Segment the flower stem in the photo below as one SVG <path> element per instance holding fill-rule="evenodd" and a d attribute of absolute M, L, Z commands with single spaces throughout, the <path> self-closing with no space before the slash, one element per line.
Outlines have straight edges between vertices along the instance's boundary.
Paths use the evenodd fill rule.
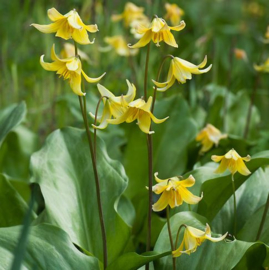
<path fill-rule="evenodd" d="M 170 240 L 171 250 L 174 251 L 173 239 L 172 236 L 170 222 L 170 217 L 169 204 L 166 208 L 166 209 L 167 225 L 169 237 Z M 172 257 L 173 265 L 173 270 L 176 270 L 176 258 Z"/>
<path fill-rule="evenodd" d="M 267 201 L 265 207 L 262 218 L 259 228 L 256 239 L 256 241 L 258 241 L 261 235 L 265 221 L 266 217 L 269 207 L 269 192 L 268 194 Z"/>
<path fill-rule="evenodd" d="M 166 55 L 163 59 L 159 67 L 158 73 L 157 76 L 156 81 L 159 81 L 160 75 L 164 64 L 166 59 L 168 58 L 172 58 L 173 60 L 174 56 L 170 55 Z M 153 99 L 151 111 L 153 114 L 154 108 L 154 107 L 156 99 L 157 90 L 157 86 L 155 84 L 154 90 Z"/>
<path fill-rule="evenodd" d="M 106 234 L 104 220 L 102 207 L 101 198 L 100 186 L 97 168 L 96 157 L 96 153 L 95 155 L 94 149 L 96 149 L 96 141 L 95 139 L 95 144 L 93 145 L 89 128 L 89 125 L 87 115 L 86 98 L 84 95 L 83 98 L 80 96 L 78 96 L 79 100 L 80 107 L 83 119 L 89 145 L 92 163 L 94 174 L 96 190 L 97 198 L 97 202 L 98 208 L 99 218 L 101 229 L 102 238 L 103 246 L 103 261 L 104 269 L 106 269 L 107 265 L 107 247 Z M 76 42 L 74 40 L 75 52 L 75 56 L 80 57 L 78 54 L 78 51 Z M 83 88 L 85 88 L 83 79 L 82 81 L 83 85 Z M 85 91 L 85 89 L 82 90 Z"/>
<path fill-rule="evenodd" d="M 150 50 L 150 46 L 151 42 L 150 42 L 147 47 L 146 62 L 145 69 L 144 84 L 144 100 L 147 101 L 147 89 L 148 73 L 148 68 L 149 60 Z"/>
<path fill-rule="evenodd" d="M 234 174 L 232 174 L 232 185 L 233 189 L 234 205 L 234 228 L 233 232 L 235 237 L 236 233 L 236 231 L 237 223 L 236 225 L 237 221 L 236 216 L 237 216 L 236 211 L 236 200 L 235 187 L 234 178 Z"/>
<path fill-rule="evenodd" d="M 186 229 L 186 225 L 184 224 L 182 224 L 179 228 L 177 234 L 175 242 L 175 246 L 174 246 L 176 250 L 177 248 L 179 234 L 181 230 L 182 227 L 185 227 Z"/>

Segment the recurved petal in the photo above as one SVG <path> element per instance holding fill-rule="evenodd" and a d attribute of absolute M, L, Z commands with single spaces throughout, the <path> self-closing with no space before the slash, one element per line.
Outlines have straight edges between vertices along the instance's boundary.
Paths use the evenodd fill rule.
<path fill-rule="evenodd" d="M 186 25 L 184 21 L 181 21 L 179 25 L 171 27 L 169 27 L 170 29 L 176 31 L 180 31 L 184 29 Z"/>
<path fill-rule="evenodd" d="M 129 108 L 124 114 L 117 118 L 113 119 L 109 119 L 106 121 L 110 124 L 120 124 L 126 121 L 129 116 L 130 116 L 131 112 L 131 111 Z"/>
<path fill-rule="evenodd" d="M 242 159 L 238 159 L 236 162 L 236 166 L 239 173 L 246 176 L 250 174 L 251 174 L 251 173 L 246 166 L 243 160 Z"/>
<path fill-rule="evenodd" d="M 75 73 L 70 77 L 70 84 L 71 88 L 75 94 L 80 95 L 78 96 L 83 96 L 87 94 L 85 92 L 84 94 L 81 90 L 81 75 L 79 75 Z"/>
<path fill-rule="evenodd" d="M 104 129 L 106 128 L 108 124 L 107 120 L 111 118 L 111 113 L 110 111 L 108 102 L 107 102 L 104 107 L 102 115 L 100 122 L 100 124 L 101 125 L 97 126 L 93 124 L 92 126 L 95 128 L 100 129 Z"/>
<path fill-rule="evenodd" d="M 182 253 L 184 245 L 184 239 L 183 239 L 181 244 L 178 249 L 177 249 L 173 251 L 172 252 L 173 257 L 178 257 L 182 255 Z"/>
<path fill-rule="evenodd" d="M 195 183 L 195 179 L 191 174 L 187 179 L 180 181 L 180 185 L 182 185 L 184 187 L 192 187 Z"/>
<path fill-rule="evenodd" d="M 219 162 L 225 157 L 223 156 L 222 156 L 212 155 L 211 158 L 214 162 Z"/>
<path fill-rule="evenodd" d="M 102 85 L 101 84 L 97 84 L 97 87 L 101 96 L 111 98 L 115 97 L 113 96 L 115 95 L 106 88 Z"/>
<path fill-rule="evenodd" d="M 94 25 L 85 25 L 85 29 L 89 32 L 91 33 L 95 33 L 95 32 L 99 31 L 98 28 L 97 24 L 92 24 Z"/>
<path fill-rule="evenodd" d="M 213 242 L 217 242 L 221 241 L 226 238 L 226 237 L 228 233 L 227 231 L 223 236 L 219 237 L 215 238 L 217 237 L 212 237 L 209 235 L 205 235 L 205 237 L 208 241 L 209 240 Z"/>
<path fill-rule="evenodd" d="M 58 31 L 59 27 L 59 23 L 57 22 L 53 23 L 52 23 L 48 25 L 32 24 L 30 25 L 33 26 L 38 30 L 41 32 L 46 33 L 54 33 Z"/>
<path fill-rule="evenodd" d="M 57 71 L 59 68 L 59 64 L 58 66 L 55 62 L 51 63 L 48 63 L 44 62 L 44 56 L 43 54 L 40 58 L 40 63 L 42 67 L 46 70 L 51 71 Z"/>
<path fill-rule="evenodd" d="M 124 98 L 126 99 L 124 100 L 128 103 L 132 102 L 134 99 L 136 95 L 136 89 L 135 85 L 130 83 L 129 80 L 126 80 L 128 87 L 128 91 Z"/>
<path fill-rule="evenodd" d="M 168 83 L 165 87 L 161 88 L 157 88 L 157 91 L 163 92 L 170 88 L 171 87 L 172 87 L 176 79 L 174 76 L 173 76 L 169 82 L 168 80 Z"/>
<path fill-rule="evenodd" d="M 79 14 L 78 16 L 77 12 L 73 12 L 72 15 L 68 16 L 68 19 L 67 19 L 70 26 L 75 29 L 79 29 L 77 30 L 84 28 L 79 23 L 78 19 L 79 21 Z"/>
<path fill-rule="evenodd" d="M 190 192 L 187 188 L 180 186 L 177 189 L 177 191 L 181 196 L 184 201 L 189 204 L 197 204 L 200 200 L 201 202 L 202 196 L 200 197 L 196 196 Z"/>
<path fill-rule="evenodd" d="M 168 179 L 161 180 L 163 179 L 158 178 L 158 172 L 155 172 L 154 176 L 156 181 L 156 182 L 160 183 L 165 182 L 167 182 Z"/>
<path fill-rule="evenodd" d="M 247 162 L 251 160 L 251 156 L 249 155 L 245 156 L 247 157 L 242 157 L 243 160 Z M 226 134 L 226 136 L 227 136 L 227 135 Z"/>
<path fill-rule="evenodd" d="M 94 43 L 94 39 L 92 42 L 89 40 L 88 34 L 85 28 L 83 28 L 79 30 L 77 29 L 75 29 L 72 34 L 73 39 L 80 44 L 86 45 L 87 44 L 92 44 Z"/>
<path fill-rule="evenodd" d="M 159 183 L 157 184 L 152 187 L 152 191 L 157 194 L 161 194 L 165 189 L 166 191 L 167 185 L 167 183 L 163 182 L 161 183 Z"/>
<path fill-rule="evenodd" d="M 152 206 L 153 211 L 160 211 L 166 208 L 167 206 L 168 205 L 170 192 L 164 191 L 157 202 Z"/>
<path fill-rule="evenodd" d="M 195 238 L 204 238 L 205 236 L 205 232 L 203 231 L 190 226 L 188 226 L 187 229 L 190 235 Z"/>
<path fill-rule="evenodd" d="M 105 76 L 106 72 L 101 75 L 100 77 L 96 78 L 91 78 L 87 76 L 83 70 L 81 70 L 82 73 L 87 82 L 91 83 L 95 83 L 99 81 L 99 79 L 100 81 L 102 77 Z"/>
<path fill-rule="evenodd" d="M 178 48 L 178 44 L 177 44 L 173 35 L 169 30 L 165 30 L 164 32 L 163 30 L 163 39 L 165 43 L 173 47 Z"/>
<path fill-rule="evenodd" d="M 47 13 L 50 20 L 53 21 L 55 21 L 66 18 L 54 8 L 50 8 L 52 9 L 49 9 Z"/>
<path fill-rule="evenodd" d="M 166 118 L 160 119 L 156 118 L 151 112 L 149 113 L 151 118 L 154 123 L 158 124 L 162 123 L 168 119 L 169 117 L 168 115 Z"/>
<path fill-rule="evenodd" d="M 146 32 L 143 36 L 136 44 L 132 45 L 128 44 L 128 47 L 131 48 L 138 48 L 146 46 L 151 40 L 152 36 L 151 30 L 150 30 Z"/>

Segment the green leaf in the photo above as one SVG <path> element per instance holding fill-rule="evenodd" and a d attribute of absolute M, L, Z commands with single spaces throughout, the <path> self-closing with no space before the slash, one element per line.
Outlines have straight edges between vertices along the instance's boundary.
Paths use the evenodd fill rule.
<path fill-rule="evenodd" d="M 22 224 L 23 219 L 26 212 L 28 208 L 28 205 L 20 195 L 14 188 L 8 179 L 4 176 L 0 174 L 0 206 L 1 204 L 0 211 L 0 227 L 8 227 Z M 29 185 L 28 187 L 24 182 L 25 188 L 29 189 Z M 32 218 L 36 217 L 34 216 L 36 215 L 32 214 Z"/>
<path fill-rule="evenodd" d="M 107 270 L 123 269 L 126 270 L 135 270 L 144 265 L 150 262 L 163 257 L 171 254 L 171 251 L 160 253 L 152 251 L 153 252 L 147 252 L 140 255 L 134 252 L 127 253 L 122 255 L 109 266 L 108 266 Z"/>
<path fill-rule="evenodd" d="M 98 260 L 94 257 L 89 257 L 78 251 L 72 243 L 68 235 L 61 229 L 51 225 L 45 224 L 31 227 L 28 237 L 28 242 L 25 253 L 24 259 L 22 265 L 22 269 L 33 269 L 34 267 L 38 267 L 38 269 L 49 269 L 53 270 L 64 269 L 79 269 L 83 270 L 92 269 L 99 269 Z M 0 269 L 10 269 L 14 257 L 13 253 L 17 245 L 22 226 L 16 226 L 18 227 L 6 228 L 0 228 L 0 260 L 1 262 Z"/>
<path fill-rule="evenodd" d="M 260 269 L 264 263 L 268 249 L 268 247 L 261 243 L 254 243 L 235 240 L 231 242 L 227 242 L 223 241 L 214 243 L 207 240 L 199 246 L 195 252 L 190 254 L 191 255 L 183 254 L 177 258 L 177 265 L 178 269 L 186 270 L 193 269 L 218 269 L 223 270 L 236 268 L 234 269 Z M 175 215 L 171 218 L 171 228 L 173 239 L 175 239 L 178 229 L 181 224 L 187 224 L 188 226 L 192 226 L 198 229 L 204 230 L 206 221 L 202 216 L 189 212 L 182 212 Z M 154 251 L 162 252 L 170 248 L 171 250 L 168 234 L 167 226 L 165 225 L 155 245 Z M 159 270 L 168 270 L 172 269 L 172 256 L 167 256 L 155 262 L 155 268 Z M 181 231 L 177 248 L 178 248 L 183 237 L 184 227 Z M 255 263 L 257 268 L 248 268 Z"/>
<path fill-rule="evenodd" d="M 17 105 L 17 104 L 10 105 L 10 106 L 0 111 L 0 147 L 8 133 L 21 123 L 24 119 L 26 115 L 26 106 L 25 102 L 22 102 Z"/>
<path fill-rule="evenodd" d="M 216 175 L 213 179 L 211 178 L 204 182 L 201 189 L 205 195 L 201 201 L 198 206 L 198 213 L 206 217 L 210 220 L 212 220 L 220 210 L 227 200 L 232 196 L 233 192 L 231 182 L 231 174 L 227 172 L 225 174 L 221 174 L 220 176 Z M 247 166 L 253 174 L 258 168 L 263 166 L 269 164 L 269 151 L 264 151 L 253 156 L 250 162 L 247 163 Z M 240 187 L 250 176 L 244 176 L 238 173 L 234 177 L 235 181 L 235 185 L 236 189 Z"/>
<path fill-rule="evenodd" d="M 260 168 L 250 175 L 246 182 L 241 185 L 236 191 L 237 211 L 237 233 L 236 235 L 238 239 L 246 241 L 255 241 L 261 219 L 262 218 L 255 217 L 255 226 L 253 223 L 253 216 L 266 203 L 269 187 L 268 175 L 269 169 L 264 170 Z M 234 216 L 233 195 L 230 198 L 221 209 L 212 222 L 212 227 L 217 231 L 232 231 L 233 225 Z M 252 224 L 252 228 L 248 227 L 249 231 L 240 238 L 240 231 L 245 224 L 250 222 Z"/>
<path fill-rule="evenodd" d="M 95 183 L 87 138 L 85 132 L 81 130 L 72 128 L 66 128 L 54 132 L 49 136 L 43 148 L 32 156 L 31 161 L 31 167 L 33 175 L 31 181 L 39 183 L 45 201 L 46 213 L 42 218 L 48 222 L 58 226 L 66 231 L 70 236 L 73 242 L 92 253 L 102 261 L 102 245 L 101 234 L 97 204 Z M 129 226 L 123 221 L 117 212 L 119 198 L 127 186 L 128 181 L 123 166 L 117 161 L 111 160 L 107 154 L 102 141 L 98 139 L 97 144 L 97 161 L 105 225 L 106 229 L 108 249 L 108 261 L 109 263 L 119 256 L 128 241 L 130 230 Z"/>

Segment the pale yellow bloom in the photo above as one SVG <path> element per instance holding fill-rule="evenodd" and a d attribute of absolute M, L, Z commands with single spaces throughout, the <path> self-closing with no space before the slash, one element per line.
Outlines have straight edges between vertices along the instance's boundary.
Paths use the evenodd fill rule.
<path fill-rule="evenodd" d="M 186 187 L 192 187 L 195 183 L 195 179 L 191 174 L 187 179 L 183 180 L 176 176 L 163 180 L 157 178 L 158 174 L 157 172 L 154 174 L 157 184 L 152 187 L 152 191 L 158 194 L 162 194 L 159 199 L 151 208 L 155 211 L 160 211 L 164 209 L 169 205 L 172 208 L 176 207 L 183 204 L 183 201 L 189 204 L 196 204 L 202 199 L 203 195 L 200 197 L 193 195 Z"/>
<path fill-rule="evenodd" d="M 185 226 L 185 229 L 183 239 L 181 244 L 178 249 L 177 249 L 172 252 L 173 256 L 174 257 L 178 257 L 182 255 L 184 253 L 189 255 L 194 252 L 196 251 L 197 247 L 201 245 L 205 240 L 209 240 L 213 242 L 218 242 L 223 240 L 227 236 L 228 232 L 223 235 L 224 236 L 218 237 L 212 237 L 211 234 L 211 230 L 208 224 L 206 224 L 205 231 L 200 230 L 190 226 Z"/>
<path fill-rule="evenodd" d="M 236 48 L 234 50 L 234 54 L 237 59 L 241 60 L 241 59 L 245 61 L 247 61 L 248 57 L 247 59 L 247 55 L 245 51 L 245 50 L 240 49 Z"/>
<path fill-rule="evenodd" d="M 173 47 L 178 47 L 178 44 L 177 44 L 173 35 L 170 30 L 179 31 L 183 29 L 184 29 L 186 25 L 184 21 L 181 21 L 179 25 L 171 27 L 167 25 L 166 21 L 164 19 L 160 18 L 154 18 L 149 27 L 145 27 L 147 26 L 141 24 L 137 27 L 136 32 L 141 35 L 142 35 L 142 37 L 136 44 L 132 45 L 133 46 L 127 45 L 131 48 L 137 48 L 146 46 L 151 40 L 155 43 L 156 43 L 156 46 L 160 46 L 159 42 L 163 41 L 167 44 Z"/>
<path fill-rule="evenodd" d="M 202 153 L 209 151 L 215 143 L 215 146 L 218 146 L 219 141 L 222 139 L 227 138 L 227 134 L 223 134 L 216 128 L 212 125 L 211 124 L 207 124 L 205 128 L 200 131 L 196 137 L 196 141 L 201 141 L 202 145 L 202 149 L 199 151 Z"/>
<path fill-rule="evenodd" d="M 154 84 L 158 87 L 157 90 L 160 91 L 165 91 L 171 87 L 174 83 L 176 80 L 180 83 L 186 83 L 187 78 L 188 80 L 192 79 L 192 74 L 200 74 L 208 72 L 211 68 L 212 64 L 208 66 L 208 67 L 204 69 L 199 69 L 202 68 L 206 65 L 207 61 L 207 57 L 205 56 L 204 60 L 198 65 L 197 66 L 187 61 L 177 57 L 174 57 L 171 61 L 171 62 L 168 74 L 167 81 L 162 83 L 152 80 Z"/>
<path fill-rule="evenodd" d="M 128 106 L 127 110 L 124 114 L 119 117 L 115 119 L 109 119 L 106 121 L 110 124 L 119 124 L 125 122 L 130 123 L 136 120 L 138 125 L 142 132 L 149 134 L 155 133 L 153 132 L 155 131 L 150 131 L 151 121 L 151 120 L 156 123 L 158 124 L 164 122 L 164 121 L 169 118 L 167 117 L 163 119 L 157 119 L 150 111 L 152 103 L 152 97 L 149 97 L 147 102 L 146 103 L 143 99 L 139 99 L 135 100 L 128 104 Z"/>
<path fill-rule="evenodd" d="M 181 18 L 184 14 L 184 11 L 176 4 L 172 4 L 166 3 L 165 6 L 165 8 L 167 12 L 164 18 L 167 20 L 169 19 L 170 20 L 172 25 L 178 25 L 180 23 L 181 19 Z"/>
<path fill-rule="evenodd" d="M 137 19 L 131 22 L 130 27 L 130 32 L 136 39 L 140 39 L 143 35 L 144 34 L 138 34 L 136 30 L 140 25 L 149 25 L 150 23 L 149 19 L 146 17 L 143 19 L 139 19 L 139 20 Z"/>
<path fill-rule="evenodd" d="M 48 17 L 53 23 L 48 25 L 30 24 L 40 31 L 44 33 L 55 33 L 56 31 L 56 36 L 67 40 L 72 38 L 74 40 L 78 43 L 83 44 L 92 44 L 94 41 L 89 40 L 87 31 L 91 33 L 94 33 L 98 31 L 98 28 L 96 24 L 92 25 L 85 25 L 82 21 L 76 10 L 72 10 L 64 15 L 58 12 L 55 8 L 48 9 Z"/>
<path fill-rule="evenodd" d="M 110 46 L 114 48 L 118 55 L 119 54 L 121 56 L 128 56 L 135 55 L 138 53 L 138 49 L 130 49 L 127 45 L 127 43 L 123 36 L 118 35 L 118 36 L 109 37 L 105 37 L 104 41 L 110 45 Z"/>
<path fill-rule="evenodd" d="M 64 47 L 60 53 L 60 56 L 63 58 L 69 58 L 74 56 L 75 54 L 75 46 L 73 44 L 69 43 L 64 43 Z M 89 59 L 88 55 L 79 49 L 78 50 L 78 54 L 82 60 L 84 60 L 89 61 Z"/>
<path fill-rule="evenodd" d="M 230 170 L 231 173 L 234 174 L 238 171 L 239 173 L 243 175 L 247 175 L 251 174 L 251 173 L 246 166 L 244 162 L 245 160 L 246 162 L 250 161 L 251 158 L 248 154 L 246 157 L 242 157 L 233 149 L 232 149 L 223 156 L 218 156 L 214 155 L 210 158 L 215 162 L 221 162 L 218 168 L 215 172 L 218 173 L 223 173 L 226 169 Z"/>
<path fill-rule="evenodd" d="M 127 110 L 128 104 L 134 100 L 136 93 L 136 89 L 133 83 L 132 85 L 128 80 L 126 80 L 128 87 L 128 91 L 126 95 L 122 95 L 117 97 L 107 89 L 103 86 L 99 84 L 97 86 L 100 93 L 103 98 L 104 106 L 102 116 L 97 117 L 97 121 L 101 124 L 98 126 L 93 125 L 93 127 L 98 129 L 102 129 L 106 128 L 108 124 L 107 120 L 113 118 L 111 117 L 117 118 L 123 115 Z M 90 113 L 90 115 L 94 118 L 96 118 L 94 114 Z"/>
<path fill-rule="evenodd" d="M 134 20 L 143 20 L 146 18 L 147 18 L 145 14 L 144 16 L 144 8 L 136 6 L 136 5 L 130 2 L 127 2 L 125 5 L 124 10 L 122 14 L 114 15 L 112 15 L 112 21 L 118 21 L 123 20 L 124 22 L 124 24 L 127 28 Z"/>
<path fill-rule="evenodd" d="M 56 71 L 56 73 L 60 76 L 58 77 L 63 77 L 65 80 L 68 79 L 72 90 L 76 94 L 80 96 L 81 96 L 86 94 L 81 91 L 81 74 L 83 75 L 87 82 L 91 83 L 95 83 L 99 81 L 106 73 L 97 78 L 92 78 L 88 77 L 82 69 L 81 61 L 80 61 L 79 57 L 71 57 L 69 58 L 61 59 L 56 55 L 54 46 L 53 44 L 51 51 L 51 59 L 55 62 L 49 63 L 44 62 L 44 55 L 42 55 L 40 59 L 40 63 L 45 70 L 52 71 Z"/>
<path fill-rule="evenodd" d="M 255 64 L 254 65 L 254 69 L 259 72 L 269 72 L 269 58 L 264 62 L 265 63 L 259 66 Z"/>

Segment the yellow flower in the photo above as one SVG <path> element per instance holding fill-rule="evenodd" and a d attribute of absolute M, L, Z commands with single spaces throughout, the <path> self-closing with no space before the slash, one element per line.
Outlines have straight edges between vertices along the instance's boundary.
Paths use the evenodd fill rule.
<path fill-rule="evenodd" d="M 178 46 L 173 35 L 172 36 L 171 30 L 178 31 L 179 31 L 185 28 L 185 22 L 181 21 L 179 25 L 171 27 L 169 27 L 164 19 L 160 18 L 154 18 L 149 27 L 145 27 L 147 26 L 141 24 L 137 27 L 136 32 L 141 35 L 142 35 L 142 37 L 136 44 L 132 45 L 133 46 L 127 45 L 131 48 L 137 48 L 146 46 L 151 40 L 155 43 L 156 43 L 156 46 L 160 46 L 159 42 L 163 41 L 169 45 L 177 48 Z"/>
<path fill-rule="evenodd" d="M 206 224 L 205 231 L 200 230 L 190 226 L 185 226 L 185 229 L 183 239 L 181 244 L 178 249 L 177 249 L 172 252 L 173 256 L 174 257 L 178 257 L 182 255 L 184 253 L 189 255 L 194 252 L 196 251 L 197 247 L 201 245 L 205 240 L 209 240 L 213 242 L 218 242 L 223 240 L 227 236 L 228 232 L 223 235 L 223 236 L 216 238 L 211 236 L 211 230 L 208 224 Z M 183 250 L 184 248 L 185 246 L 185 250 Z"/>
<path fill-rule="evenodd" d="M 75 10 L 73 10 L 64 15 L 58 12 L 55 8 L 48 9 L 48 17 L 53 23 L 48 25 L 30 24 L 40 31 L 44 33 L 55 33 L 56 31 L 56 36 L 67 40 L 72 38 L 74 40 L 78 43 L 83 44 L 92 44 L 93 42 L 90 41 L 88 37 L 87 31 L 93 33 L 97 32 L 98 28 L 96 24 L 94 25 L 85 25 L 78 14 Z"/>
<path fill-rule="evenodd" d="M 137 28 L 141 25 L 149 25 L 150 23 L 149 19 L 146 17 L 143 19 L 139 19 L 139 20 L 137 19 L 131 22 L 130 27 L 130 33 L 133 34 L 136 39 L 140 39 L 143 35 L 144 34 L 138 34 L 136 31 Z"/>
<path fill-rule="evenodd" d="M 45 70 L 52 71 L 56 71 L 56 72 L 59 76 L 69 80 L 70 86 L 74 93 L 80 96 L 84 95 L 86 94 L 81 91 L 81 74 L 83 75 L 86 80 L 90 83 L 95 83 L 99 81 L 106 73 L 97 78 L 92 78 L 88 77 L 82 69 L 81 60 L 77 57 L 73 57 L 62 59 L 61 59 L 56 55 L 54 46 L 53 44 L 51 51 L 51 59 L 55 62 L 49 63 L 44 62 L 44 56 L 43 54 L 40 58 L 40 63 Z"/>
<path fill-rule="evenodd" d="M 147 18 L 144 14 L 144 8 L 136 6 L 136 5 L 130 2 L 125 3 L 124 12 L 121 14 L 116 15 L 112 15 L 112 21 L 118 21 L 122 20 L 124 21 L 124 25 L 127 27 L 135 20 L 143 20 L 146 18 Z"/>
<path fill-rule="evenodd" d="M 255 64 L 254 65 L 254 69 L 259 72 L 269 72 L 269 57 L 265 62 L 265 63 L 259 66 Z"/>
<path fill-rule="evenodd" d="M 127 42 L 126 41 L 123 37 L 123 36 L 118 35 L 120 36 L 106 37 L 105 38 L 105 42 L 107 43 L 114 48 L 117 53 L 118 54 L 122 56 L 126 56 L 135 55 L 138 53 L 138 49 L 131 49 L 127 46 Z"/>
<path fill-rule="evenodd" d="M 125 122 L 130 123 L 136 120 L 138 125 L 142 132 L 149 134 L 155 133 L 153 132 L 155 131 L 150 131 L 151 121 L 151 120 L 156 123 L 158 124 L 164 122 L 164 121 L 169 118 L 167 117 L 163 119 L 158 119 L 152 114 L 150 110 L 152 103 L 152 97 L 149 97 L 147 102 L 146 103 L 143 99 L 139 99 L 135 100 L 128 104 L 128 106 L 127 110 L 124 114 L 119 117 L 115 119 L 109 119 L 106 121 L 110 124 L 119 124 Z"/>
<path fill-rule="evenodd" d="M 75 46 L 73 44 L 69 43 L 64 43 L 64 47 L 60 53 L 60 56 L 63 58 L 69 58 L 74 56 L 75 50 Z M 85 60 L 89 62 L 89 58 L 88 55 L 79 49 L 78 48 L 78 53 L 81 59 L 84 60 Z"/>
<path fill-rule="evenodd" d="M 152 80 L 154 84 L 158 87 L 157 90 L 160 91 L 165 91 L 171 87 L 174 83 L 176 79 L 179 83 L 186 83 L 187 78 L 188 80 L 192 79 L 192 74 L 200 74 L 208 72 L 211 68 L 212 64 L 206 68 L 204 69 L 200 69 L 198 68 L 202 68 L 206 65 L 207 61 L 207 56 L 205 56 L 204 60 L 198 65 L 197 66 L 187 61 L 177 57 L 174 57 L 171 61 L 171 62 L 168 74 L 167 81 L 162 83 Z"/>
<path fill-rule="evenodd" d="M 214 155 L 210 158 L 215 162 L 219 162 L 221 161 L 220 165 L 216 171 L 214 172 L 218 173 L 222 173 L 227 169 L 229 169 L 232 174 L 234 174 L 238 171 L 239 173 L 243 175 L 247 175 L 251 174 L 251 173 L 246 166 L 244 162 L 245 160 L 246 162 L 250 161 L 251 158 L 248 154 L 247 156 L 242 158 L 234 149 L 232 149 L 223 156 L 218 156 Z"/>
<path fill-rule="evenodd" d="M 195 185 L 195 179 L 191 174 L 186 180 L 180 180 L 180 178 L 176 176 L 168 179 L 162 180 L 157 177 L 158 173 L 154 174 L 156 182 L 159 182 L 151 190 L 157 194 L 162 194 L 159 199 L 151 208 L 155 211 L 160 211 L 164 209 L 169 205 L 172 208 L 182 205 L 183 201 L 189 204 L 196 204 L 202 199 L 203 195 L 200 197 L 194 195 L 186 188 Z"/>
<path fill-rule="evenodd" d="M 215 146 L 217 146 L 220 140 L 226 138 L 227 138 L 227 134 L 223 134 L 216 128 L 212 125 L 211 124 L 207 124 L 205 128 L 200 131 L 196 137 L 196 141 L 201 141 L 202 145 L 202 149 L 199 151 L 202 153 L 209 151 L 215 143 Z"/>
<path fill-rule="evenodd" d="M 178 25 L 180 22 L 181 18 L 184 14 L 184 11 L 175 4 L 171 4 L 167 3 L 165 4 L 165 8 L 167 12 L 164 18 L 167 20 L 168 19 L 170 19 L 172 25 Z"/>
<path fill-rule="evenodd" d="M 127 110 L 128 104 L 134 100 L 136 93 L 136 89 L 133 83 L 132 85 L 128 80 L 126 80 L 128 87 L 128 91 L 126 95 L 124 95 L 117 97 L 107 89 L 103 86 L 99 84 L 97 86 L 100 93 L 102 97 L 104 97 L 103 101 L 104 103 L 104 107 L 102 115 L 103 116 L 97 117 L 98 122 L 100 122 L 100 125 L 98 126 L 93 125 L 94 128 L 100 129 L 104 129 L 106 128 L 108 124 L 107 120 L 112 118 L 111 117 L 117 118 L 123 115 Z M 90 113 L 91 117 L 95 118 L 94 114 Z"/>

